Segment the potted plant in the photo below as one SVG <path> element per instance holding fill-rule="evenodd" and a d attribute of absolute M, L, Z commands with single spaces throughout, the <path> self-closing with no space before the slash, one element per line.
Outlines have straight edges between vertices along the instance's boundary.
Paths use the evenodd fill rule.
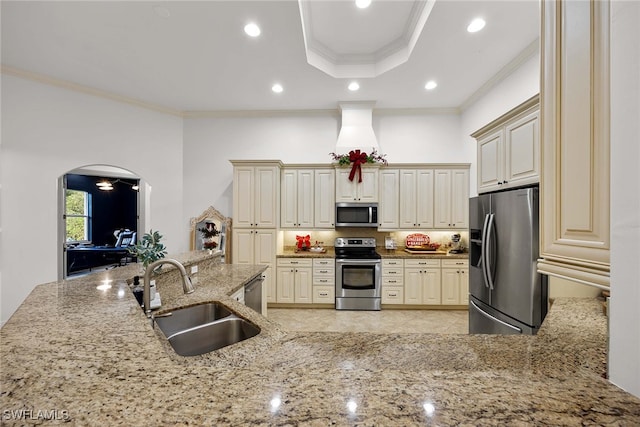
<path fill-rule="evenodd" d="M 144 270 L 153 262 L 165 257 L 167 253 L 165 245 L 161 243 L 162 235 L 157 231 L 150 230 L 149 233 L 145 233 L 140 241 L 136 245 L 129 248 L 129 252 L 138 259 L 138 262 L 142 262 Z"/>

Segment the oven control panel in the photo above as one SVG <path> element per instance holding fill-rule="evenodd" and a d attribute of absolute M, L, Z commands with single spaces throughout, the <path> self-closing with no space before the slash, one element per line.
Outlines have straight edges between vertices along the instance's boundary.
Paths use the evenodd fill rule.
<path fill-rule="evenodd" d="M 371 247 L 376 248 L 376 238 L 347 238 L 339 237 L 334 241 L 334 246 L 340 248 L 347 248 L 351 247 L 356 248 L 360 248 L 365 247 L 369 248 Z"/>

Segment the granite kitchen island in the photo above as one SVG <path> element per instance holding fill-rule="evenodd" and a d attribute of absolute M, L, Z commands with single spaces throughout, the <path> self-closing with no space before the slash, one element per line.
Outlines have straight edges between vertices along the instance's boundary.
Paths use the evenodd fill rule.
<path fill-rule="evenodd" d="M 220 301 L 261 328 L 260 335 L 202 356 L 182 357 L 175 354 L 139 308 L 127 282 L 139 271 L 135 265 L 37 286 L 0 331 L 2 425 L 48 424 L 105 425 L 352 425 L 640 425 L 640 400 L 606 381 L 607 322 L 598 301 L 587 299 L 556 299 L 538 336 L 472 336 L 466 335 L 342 333 L 291 333 L 228 297 L 265 269 L 261 266 L 239 266 L 214 263 L 200 270 L 195 292 L 187 296 L 169 289 L 175 284 L 158 283 L 164 310 L 206 301 Z M 178 258 L 187 264 L 197 262 L 199 258 L 189 255 Z"/>

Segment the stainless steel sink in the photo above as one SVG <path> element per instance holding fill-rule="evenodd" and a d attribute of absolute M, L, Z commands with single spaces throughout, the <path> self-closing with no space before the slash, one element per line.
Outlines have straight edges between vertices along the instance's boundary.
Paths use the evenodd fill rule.
<path fill-rule="evenodd" d="M 153 316 L 156 323 L 166 336 L 168 337 L 178 332 L 182 331 L 205 324 L 230 316 L 233 313 L 225 306 L 216 302 L 193 305 L 192 306 L 174 310 L 170 312 Z"/>
<path fill-rule="evenodd" d="M 235 315 L 223 305 L 218 303 L 207 303 L 181 309 L 173 310 L 170 315 L 162 313 L 153 319 L 163 333 L 176 353 L 183 356 L 192 356 L 204 354 L 242 341 L 255 336 L 260 333 L 260 328 L 252 323 Z"/>

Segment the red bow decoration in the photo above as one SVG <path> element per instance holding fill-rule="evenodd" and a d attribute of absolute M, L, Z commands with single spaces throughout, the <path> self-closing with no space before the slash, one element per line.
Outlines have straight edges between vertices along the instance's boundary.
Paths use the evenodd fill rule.
<path fill-rule="evenodd" d="M 306 246 L 306 248 L 310 248 L 310 235 L 302 236 L 300 236 L 296 235 L 297 244 L 297 248 L 300 250 L 304 249 Z"/>
<path fill-rule="evenodd" d="M 359 149 L 353 151 L 353 150 L 349 152 L 349 159 L 353 164 L 349 177 L 349 181 L 353 181 L 357 170 L 359 177 L 358 182 L 362 182 L 362 176 L 361 165 L 367 162 L 367 154 L 363 152 L 361 153 Z"/>

